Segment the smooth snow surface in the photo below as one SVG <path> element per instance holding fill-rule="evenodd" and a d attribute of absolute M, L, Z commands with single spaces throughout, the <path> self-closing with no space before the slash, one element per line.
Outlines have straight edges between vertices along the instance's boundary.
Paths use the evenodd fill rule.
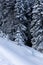
<path fill-rule="evenodd" d="M 6 39 L 0 38 L 0 65 L 43 65 L 43 54 L 39 53 L 41 52 L 36 51 L 33 49 L 29 47 L 25 46 L 16 45 L 15 43 L 11 41 Z"/>

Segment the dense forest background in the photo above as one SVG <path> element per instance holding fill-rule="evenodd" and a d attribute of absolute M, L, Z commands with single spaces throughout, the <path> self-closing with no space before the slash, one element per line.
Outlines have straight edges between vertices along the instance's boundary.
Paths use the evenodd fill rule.
<path fill-rule="evenodd" d="M 43 52 L 43 0 L 0 0 L 0 34 L 2 30 L 3 33 L 5 33 L 5 35 L 8 35 L 8 38 L 13 41 L 19 45 L 26 45 L 34 48 L 35 49 L 41 51 L 39 52 Z"/>

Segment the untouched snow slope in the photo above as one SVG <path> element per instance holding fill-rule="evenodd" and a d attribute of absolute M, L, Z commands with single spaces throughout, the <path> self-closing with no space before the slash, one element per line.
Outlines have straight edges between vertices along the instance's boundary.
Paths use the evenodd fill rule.
<path fill-rule="evenodd" d="M 29 47 L 25 46 L 16 45 L 15 43 L 11 41 L 6 39 L 0 38 L 0 65 L 43 65 L 43 54 L 42 54 L 39 52 Z"/>

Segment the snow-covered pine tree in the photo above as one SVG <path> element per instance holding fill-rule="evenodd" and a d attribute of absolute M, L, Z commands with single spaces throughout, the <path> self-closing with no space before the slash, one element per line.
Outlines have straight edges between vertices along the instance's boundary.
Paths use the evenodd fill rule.
<path fill-rule="evenodd" d="M 10 34 L 11 33 L 11 29 L 14 29 L 14 24 L 13 26 L 14 18 L 14 12 L 15 0 L 0 0 L 1 6 L 0 10 L 1 9 L 0 11 L 1 13 L 0 25 L 0 29 L 6 34 Z"/>
<path fill-rule="evenodd" d="M 14 41 L 15 40 L 15 33 L 17 32 L 18 26 L 19 25 L 19 28 L 21 28 L 21 29 L 19 29 L 19 31 L 22 31 L 22 35 L 24 35 L 22 36 L 23 39 L 25 38 L 26 42 L 25 41 L 26 45 L 30 45 L 30 38 L 31 38 L 31 35 L 29 30 L 30 30 L 30 21 L 31 21 L 31 8 L 30 8 L 29 3 L 30 1 L 27 0 L 0 0 L 0 28 L 3 31 L 3 33 L 8 34 L 9 37 L 9 39 L 13 40 Z M 25 27 L 25 30 L 24 30 L 24 27 Z M 24 36 L 24 37 L 23 36 Z M 26 42 L 27 42 L 27 43 Z"/>
<path fill-rule="evenodd" d="M 15 42 L 20 45 L 26 44 L 25 43 L 27 39 L 26 35 L 25 34 L 27 28 L 26 27 L 24 24 L 26 21 L 27 20 L 24 14 L 24 7 L 23 0 L 16 0 L 15 9 L 15 11 L 14 11 L 16 14 L 15 18 L 17 22 L 15 25 L 16 27 L 16 31 L 14 36 L 15 38 Z"/>
<path fill-rule="evenodd" d="M 21 34 L 21 31 L 22 31 L 22 39 L 21 40 L 23 39 L 26 45 L 28 45 L 28 46 L 32 46 L 32 44 L 31 44 L 31 33 L 30 33 L 30 24 L 32 19 L 32 2 L 29 2 L 28 0 L 24 0 L 24 1 L 23 0 L 16 0 L 16 4 L 15 4 L 16 21 L 17 21 L 16 27 L 17 26 L 17 29 L 18 29 L 18 27 L 19 27 L 19 30 L 20 32 L 18 34 Z M 24 27 L 25 27 L 25 30 L 24 30 Z M 23 25 L 21 26 L 21 25 Z M 18 26 L 19 25 L 19 26 Z M 23 26 L 23 27 L 22 26 Z M 17 38 L 17 37 L 16 37 Z"/>
<path fill-rule="evenodd" d="M 34 0 L 33 1 L 29 0 L 31 1 L 25 0 L 24 5 L 24 15 L 26 18 L 27 19 L 25 23 L 24 21 L 24 23 L 27 28 L 26 32 L 25 32 L 28 39 L 27 40 L 26 45 L 32 47 L 32 45 L 31 40 L 32 36 L 30 32 L 30 26 L 32 19 L 32 9 L 34 1 Z"/>
<path fill-rule="evenodd" d="M 32 44 L 33 44 L 33 48 L 34 48 L 41 51 L 42 53 L 43 49 L 43 23 L 42 25 L 43 19 L 43 12 L 42 14 L 43 10 L 43 4 L 39 1 L 41 0 L 37 0 L 35 4 L 34 5 L 32 13 L 33 13 L 32 18 L 33 19 L 31 23 L 31 27 L 30 31 L 33 37 L 31 40 Z"/>
<path fill-rule="evenodd" d="M 15 34 L 15 43 L 19 45 L 24 45 L 25 43 L 25 37 L 23 36 L 25 36 L 22 31 L 20 27 L 19 29 L 19 25 Z"/>

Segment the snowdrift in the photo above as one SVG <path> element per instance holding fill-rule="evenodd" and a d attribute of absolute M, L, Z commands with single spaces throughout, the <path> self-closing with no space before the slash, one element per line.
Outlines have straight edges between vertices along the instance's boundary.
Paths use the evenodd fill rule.
<path fill-rule="evenodd" d="M 37 51 L 32 48 L 25 46 L 16 45 L 15 42 L 13 42 L 7 39 L 0 38 L 0 65 L 43 65 L 43 54 L 41 54 L 41 53 Z"/>

